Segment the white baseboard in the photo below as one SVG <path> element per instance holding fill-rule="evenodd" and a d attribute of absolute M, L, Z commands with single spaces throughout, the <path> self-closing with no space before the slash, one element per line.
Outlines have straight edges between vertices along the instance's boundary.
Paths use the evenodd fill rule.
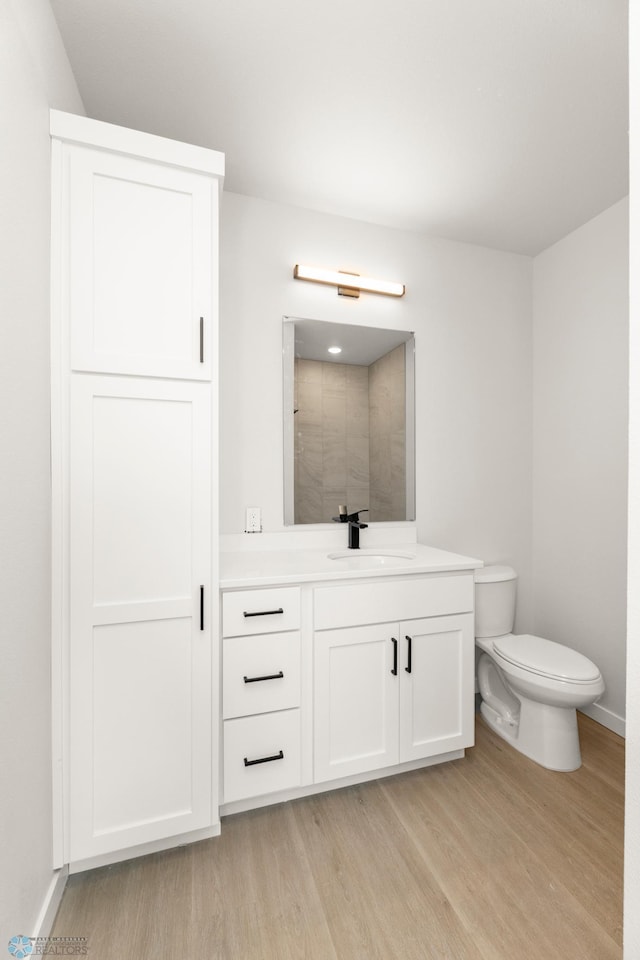
<path fill-rule="evenodd" d="M 602 725 L 624 738 L 626 735 L 626 723 L 625 719 L 596 703 L 581 709 L 580 711 Z"/>
<path fill-rule="evenodd" d="M 66 866 L 58 870 L 54 871 L 51 881 L 38 915 L 33 936 L 36 937 L 45 938 L 50 935 L 55 919 L 65 888 L 69 872 Z"/>

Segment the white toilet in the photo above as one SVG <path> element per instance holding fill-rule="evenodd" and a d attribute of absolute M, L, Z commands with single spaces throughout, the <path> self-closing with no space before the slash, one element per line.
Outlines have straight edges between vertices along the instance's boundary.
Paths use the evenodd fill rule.
<path fill-rule="evenodd" d="M 569 647 L 532 635 L 515 635 L 510 632 L 514 625 L 517 573 L 509 566 L 487 566 L 475 572 L 475 627 L 477 656 L 477 678 L 481 699 L 481 712 L 488 725 L 516 749 L 544 767 L 559 771 L 572 771 L 582 766 L 575 708 L 591 704 L 603 694 L 605 686 L 598 667 L 586 657 Z"/>

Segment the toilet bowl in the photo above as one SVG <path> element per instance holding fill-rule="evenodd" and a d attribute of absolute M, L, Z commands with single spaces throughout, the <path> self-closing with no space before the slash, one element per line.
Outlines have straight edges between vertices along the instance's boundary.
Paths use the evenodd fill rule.
<path fill-rule="evenodd" d="M 586 657 L 569 647 L 530 634 L 514 635 L 511 631 L 514 619 L 517 574 L 509 567 L 488 566 L 476 571 L 476 622 L 477 678 L 481 701 L 480 712 L 488 725 L 517 750 L 543 766 L 556 771 L 570 771 L 580 768 L 581 760 L 576 709 L 591 704 L 601 696 L 605 688 L 599 668 Z"/>

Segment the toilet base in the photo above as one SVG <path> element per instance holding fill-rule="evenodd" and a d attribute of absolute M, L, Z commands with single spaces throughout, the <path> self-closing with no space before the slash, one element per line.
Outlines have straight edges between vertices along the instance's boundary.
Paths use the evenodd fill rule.
<path fill-rule="evenodd" d="M 563 772 L 576 771 L 581 765 L 581 757 L 576 712 L 575 708 L 566 708 L 539 703 L 518 695 L 520 702 L 520 711 L 519 722 L 507 721 L 483 700 L 479 709 L 487 725 L 518 751 L 547 769 Z"/>

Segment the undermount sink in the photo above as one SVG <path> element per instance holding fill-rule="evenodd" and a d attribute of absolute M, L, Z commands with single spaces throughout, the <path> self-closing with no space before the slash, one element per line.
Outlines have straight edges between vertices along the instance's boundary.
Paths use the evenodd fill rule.
<path fill-rule="evenodd" d="M 344 551 L 331 553 L 327 557 L 332 560 L 345 561 L 349 567 L 357 567 L 370 568 L 406 565 L 407 561 L 416 560 L 416 555 L 408 552 L 396 551 L 370 551 L 358 549 L 352 549 Z"/>

